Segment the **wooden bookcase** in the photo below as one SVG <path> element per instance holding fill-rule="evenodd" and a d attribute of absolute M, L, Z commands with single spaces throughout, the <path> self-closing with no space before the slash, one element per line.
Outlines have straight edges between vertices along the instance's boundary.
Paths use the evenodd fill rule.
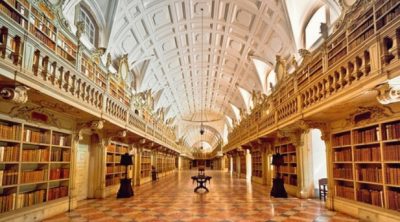
<path fill-rule="evenodd" d="M 157 166 L 156 164 L 157 168 L 156 166 L 157 171 L 159 174 L 164 172 L 164 166 L 163 161 L 164 163 L 165 155 L 162 153 L 158 153 L 157 158 Z"/>
<path fill-rule="evenodd" d="M 332 153 L 334 189 L 334 193 L 335 197 L 347 199 L 379 207 L 400 211 L 400 120 L 382 122 L 335 133 L 332 134 Z"/>
<path fill-rule="evenodd" d="M 125 171 L 124 166 L 120 165 L 121 154 L 122 155 L 129 152 L 128 151 L 128 145 L 126 144 L 121 143 L 113 141 L 111 141 L 111 142 L 106 148 L 106 159 L 105 164 L 106 162 L 105 179 L 106 183 L 105 186 L 107 187 L 117 185 L 121 184 L 120 183 L 120 179 L 125 178 Z"/>
<path fill-rule="evenodd" d="M 59 32 L 58 34 L 57 45 L 57 54 L 67 61 L 74 65 L 75 64 L 76 64 L 77 49 L 77 45 L 69 38 L 65 35 L 63 33 Z"/>
<path fill-rule="evenodd" d="M 241 176 L 247 177 L 246 176 L 246 168 L 247 170 L 246 163 L 246 152 L 242 153 L 244 154 L 239 155 L 240 163 L 240 172 Z"/>
<path fill-rule="evenodd" d="M 258 149 L 257 151 L 253 151 L 251 154 L 252 160 L 252 175 L 253 177 L 257 177 L 261 178 L 263 177 L 262 170 L 262 156 L 260 151 Z"/>
<path fill-rule="evenodd" d="M 143 178 L 147 178 L 151 176 L 151 152 L 149 151 L 143 151 L 141 157 L 141 168 L 140 177 Z"/>
<path fill-rule="evenodd" d="M 30 8 L 29 4 L 27 0 L 4 0 L 0 2 L 0 11 L 5 15 L 10 18 L 26 30 L 28 29 L 28 25 L 29 9 Z"/>
<path fill-rule="evenodd" d="M 293 188 L 298 186 L 298 161 L 297 150 L 295 146 L 291 143 L 285 143 L 275 146 L 275 151 L 280 153 L 283 157 L 284 161 L 284 163 L 280 168 L 279 172 L 284 181 L 284 184 L 288 186 Z"/>
<path fill-rule="evenodd" d="M 3 205 L 0 209 L 0 213 L 4 213 L 22 208 L 33 206 L 41 203 L 68 197 L 69 193 L 71 154 L 71 133 L 63 130 L 55 130 L 52 128 L 39 127 L 32 124 L 28 124 L 21 122 L 17 122 L 0 119 L 0 202 Z"/>

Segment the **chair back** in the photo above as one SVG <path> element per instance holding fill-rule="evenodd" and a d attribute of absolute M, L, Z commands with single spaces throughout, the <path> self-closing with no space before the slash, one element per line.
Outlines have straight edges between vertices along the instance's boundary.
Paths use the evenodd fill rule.
<path fill-rule="evenodd" d="M 322 178 L 318 180 L 319 186 L 320 187 L 324 186 L 325 184 L 325 187 L 328 183 L 328 179 L 326 178 Z"/>

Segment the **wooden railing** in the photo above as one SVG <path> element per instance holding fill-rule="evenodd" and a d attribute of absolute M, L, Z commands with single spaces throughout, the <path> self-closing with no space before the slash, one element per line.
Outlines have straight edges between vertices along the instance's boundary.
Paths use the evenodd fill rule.
<path fill-rule="evenodd" d="M 252 112 L 235 127 L 228 137 L 228 143 L 224 147 L 224 152 L 240 147 L 254 139 L 254 128 L 258 128 L 258 134 L 264 134 L 271 133 L 279 127 L 284 127 L 306 116 L 322 104 L 330 103 L 340 96 L 359 89 L 377 79 L 382 82 L 399 75 L 400 65 L 400 13 L 398 1 L 380 0 L 363 3 L 369 7 L 359 7 L 360 13 L 352 13 L 360 18 L 349 19 L 350 14 L 345 17 L 345 21 L 354 21 L 349 24 L 345 23 L 318 48 L 308 57 L 308 61 L 304 62 L 283 82 L 278 84 L 275 90 L 263 103 L 256 106 Z M 383 5 L 393 3 L 395 7 L 387 7 Z M 383 8 L 389 10 L 382 12 Z"/>
<path fill-rule="evenodd" d="M 24 30 L 20 25 L 10 18 L 0 12 L 0 68 L 5 71 L 0 74 L 20 82 L 43 93 L 56 98 L 61 101 L 71 105 L 90 114 L 107 120 L 151 140 L 157 142 L 166 147 L 174 150 L 180 153 L 184 148 L 176 144 L 174 132 L 164 124 L 154 120 L 149 123 L 131 110 L 131 105 L 127 103 L 127 98 L 132 95 L 123 95 L 124 97 L 120 99 L 115 93 L 111 96 L 110 85 L 110 80 L 106 73 L 105 68 L 94 64 L 97 67 L 91 67 L 87 70 L 83 69 L 81 64 L 86 62 L 87 57 L 83 56 L 86 52 L 78 53 L 77 58 L 79 62 L 76 64 L 71 63 L 59 58 L 56 53 L 38 41 L 34 35 Z"/>

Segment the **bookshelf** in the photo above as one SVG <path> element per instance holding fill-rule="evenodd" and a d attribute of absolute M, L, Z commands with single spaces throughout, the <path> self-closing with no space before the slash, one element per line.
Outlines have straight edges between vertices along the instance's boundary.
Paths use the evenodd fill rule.
<path fill-rule="evenodd" d="M 0 201 L 3 205 L 0 209 L 0 213 L 5 213 L 22 208 L 29 207 L 42 203 L 60 199 L 69 195 L 71 143 L 72 136 L 69 132 L 18 122 L 0 119 Z"/>
<path fill-rule="evenodd" d="M 242 153 L 244 154 L 239 155 L 240 163 L 240 174 L 246 176 L 246 157 L 245 153 L 247 152 Z"/>
<path fill-rule="evenodd" d="M 394 120 L 371 124 L 366 126 L 350 129 L 332 134 L 332 152 L 333 165 L 334 196 L 344 198 L 372 206 L 393 210 L 400 211 L 400 127 L 400 120 Z"/>
<path fill-rule="evenodd" d="M 31 8 L 29 18 L 30 27 L 29 29 L 32 34 L 45 45 L 49 48 L 54 51 L 55 50 L 57 35 L 57 29 L 54 25 L 49 17 L 44 14 L 44 13 L 40 11 L 42 10 L 36 9 L 32 4 L 30 8 Z"/>
<path fill-rule="evenodd" d="M 257 177 L 262 178 L 262 156 L 260 151 L 258 149 L 257 151 L 253 151 L 251 154 L 252 160 L 252 175 L 253 177 Z"/>
<path fill-rule="evenodd" d="M 124 167 L 120 164 L 121 155 L 128 153 L 128 145 L 123 143 L 120 143 L 115 141 L 111 141 L 109 145 L 106 148 L 106 159 L 105 163 L 106 167 L 105 176 L 105 186 L 108 187 L 121 184 L 120 183 L 120 179 L 125 178 L 125 171 Z"/>
<path fill-rule="evenodd" d="M 376 28 L 378 30 L 382 29 L 394 19 L 400 15 L 400 2 L 396 0 L 378 0 L 376 3 L 375 8 Z"/>
<path fill-rule="evenodd" d="M 360 15 L 357 20 L 356 20 L 351 24 L 350 25 L 348 31 L 348 46 L 350 51 L 357 47 L 360 44 L 370 37 L 374 34 L 374 17 L 373 8 L 371 7 Z"/>
<path fill-rule="evenodd" d="M 163 163 L 165 158 L 164 154 L 160 153 L 159 153 L 157 157 L 157 166 L 156 168 L 158 173 L 163 173 L 164 171 Z"/>
<path fill-rule="evenodd" d="M 149 151 L 144 151 L 142 152 L 141 161 L 141 173 L 140 171 L 141 178 L 145 178 L 150 177 L 151 171 L 151 152 Z"/>
<path fill-rule="evenodd" d="M 276 146 L 275 147 L 275 151 L 280 153 L 283 157 L 284 161 L 284 163 L 280 168 L 280 173 L 284 181 L 285 185 L 293 187 L 297 187 L 298 185 L 298 174 L 297 165 L 298 167 L 297 160 L 297 150 L 295 146 L 291 143 L 283 143 Z"/>
<path fill-rule="evenodd" d="M 62 33 L 60 32 L 58 33 L 57 46 L 57 54 L 67 61 L 74 65 L 75 63 L 76 65 L 77 46 L 72 40 Z"/>
<path fill-rule="evenodd" d="M 0 2 L 0 11 L 5 15 L 10 18 L 19 25 L 26 30 L 28 29 L 28 25 L 29 7 L 29 3 L 25 0 L 4 0 Z"/>

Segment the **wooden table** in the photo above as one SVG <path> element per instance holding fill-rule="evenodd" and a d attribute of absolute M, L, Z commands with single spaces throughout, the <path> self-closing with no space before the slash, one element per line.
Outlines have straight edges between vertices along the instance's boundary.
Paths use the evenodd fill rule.
<path fill-rule="evenodd" d="M 199 175 L 197 176 L 192 176 L 191 178 L 194 184 L 195 180 L 197 184 L 197 185 L 195 189 L 194 188 L 194 192 L 197 192 L 198 189 L 202 188 L 206 190 L 208 192 L 209 192 L 208 188 L 206 186 L 206 182 L 209 181 L 209 184 L 212 177 L 211 176 Z"/>

